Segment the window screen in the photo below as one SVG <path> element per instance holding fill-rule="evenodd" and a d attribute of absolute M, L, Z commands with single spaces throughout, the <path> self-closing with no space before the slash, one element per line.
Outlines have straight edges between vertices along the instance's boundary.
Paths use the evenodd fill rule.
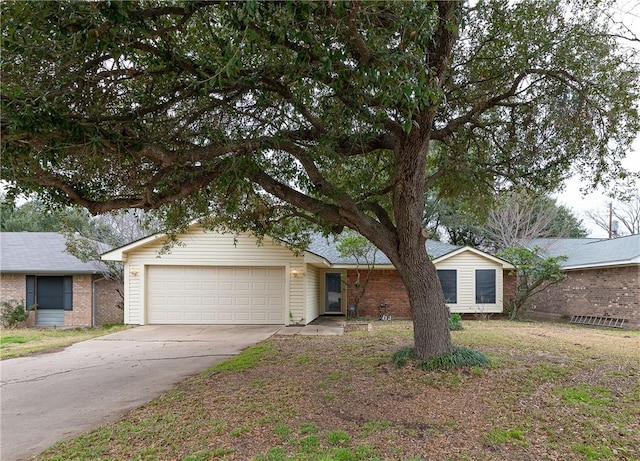
<path fill-rule="evenodd" d="M 437 270 L 437 272 L 444 295 L 445 299 L 445 303 L 449 304 L 453 304 L 457 303 L 457 270 Z"/>
<path fill-rule="evenodd" d="M 476 295 L 476 304 L 496 304 L 496 271 L 493 269 L 483 269 L 481 270 L 476 270 L 476 279 L 475 283 Z"/>

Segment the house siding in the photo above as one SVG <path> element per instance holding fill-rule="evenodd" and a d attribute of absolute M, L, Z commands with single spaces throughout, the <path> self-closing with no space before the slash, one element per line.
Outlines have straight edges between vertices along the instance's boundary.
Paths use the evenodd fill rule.
<path fill-rule="evenodd" d="M 491 260 L 468 251 L 443 260 L 436 263 L 436 269 L 453 269 L 457 271 L 457 303 L 447 305 L 452 313 L 502 313 L 505 299 L 512 299 L 515 293 L 515 276 L 508 275 L 509 270 L 503 270 L 502 266 Z M 382 303 L 388 304 L 388 313 L 394 318 L 410 318 L 411 314 L 408 296 L 404 286 L 396 270 L 386 270 L 374 269 L 364 294 L 358 307 L 358 315 L 368 317 L 379 317 L 378 307 Z M 475 302 L 475 273 L 476 269 L 494 269 L 496 273 L 496 303 L 488 304 L 479 304 Z M 351 269 L 346 272 L 349 287 L 348 304 L 355 304 L 355 297 L 353 284 L 356 279 L 356 271 Z M 367 270 L 361 270 L 361 280 L 366 280 Z M 508 280 L 505 286 L 505 276 Z"/>
<path fill-rule="evenodd" d="M 137 248 L 126 254 L 127 258 L 125 266 L 125 324 L 146 324 L 145 307 L 145 286 L 147 267 L 152 265 L 229 266 L 275 266 L 284 267 L 286 287 L 285 306 L 283 306 L 286 324 L 291 319 L 305 318 L 305 322 L 312 321 L 305 314 L 305 266 L 303 256 L 296 256 L 284 246 L 265 238 L 258 246 L 255 238 L 247 234 L 233 235 L 204 230 L 198 226 L 194 226 L 191 230 L 177 237 L 179 244 L 171 248 L 168 253 L 160 254 L 165 239 L 159 239 Z M 293 271 L 297 272 L 297 277 L 292 275 Z"/>
<path fill-rule="evenodd" d="M 634 266 L 603 268 L 566 271 L 566 279 L 532 298 L 528 315 L 533 319 L 570 320 L 571 316 L 576 315 L 610 317 L 627 319 L 626 327 L 640 329 L 640 266 Z"/>
<path fill-rule="evenodd" d="M 504 300 L 503 291 L 503 271 L 502 266 L 491 260 L 480 256 L 472 252 L 467 251 L 441 261 L 436 263 L 436 269 L 453 269 L 457 270 L 457 303 L 448 305 L 452 313 L 499 313 L 503 312 L 503 304 Z M 489 304 L 480 304 L 476 303 L 475 292 L 475 283 L 476 269 L 492 269 L 496 270 L 496 302 Z"/>
<path fill-rule="evenodd" d="M 0 274 L 0 301 L 3 302 L 13 300 L 25 302 L 26 296 L 26 283 L 25 274 Z"/>
<path fill-rule="evenodd" d="M 95 307 L 96 311 L 96 325 L 101 326 L 107 324 L 118 324 L 123 323 L 123 299 L 120 293 L 124 290 L 121 282 L 114 280 L 102 280 L 94 276 L 96 295 L 95 297 L 96 303 Z"/>
<path fill-rule="evenodd" d="M 26 274 L 0 274 L 0 302 L 4 302 L 15 301 L 25 303 L 26 301 Z M 35 313 L 30 310 L 28 320 L 23 324 L 29 327 L 35 325 Z M 25 308 L 30 307 L 25 305 Z"/>
<path fill-rule="evenodd" d="M 64 326 L 89 327 L 92 325 L 92 275 L 86 275 L 75 275 L 72 280 L 73 286 L 72 309 L 64 312 Z"/>
<path fill-rule="evenodd" d="M 316 318 L 320 315 L 320 276 L 321 270 L 308 264 L 306 272 L 306 304 L 305 315 L 302 321 L 294 317 L 293 320 L 302 323 L 308 323 L 308 319 L 312 320 Z"/>
<path fill-rule="evenodd" d="M 90 327 L 93 322 L 92 314 L 93 296 L 93 281 L 99 279 L 99 276 L 86 274 L 73 276 L 73 282 L 72 309 L 64 312 L 64 325 L 75 327 Z M 122 290 L 122 284 L 115 281 L 97 281 L 96 286 L 96 314 L 97 326 L 106 323 L 122 323 L 122 309 L 118 308 L 117 304 L 120 298 L 116 290 L 119 286 Z M 0 274 L 0 301 L 14 300 L 25 303 L 26 293 L 26 274 Z M 25 325 L 33 327 L 36 323 L 36 312 L 30 312 L 29 318 Z"/>
<path fill-rule="evenodd" d="M 371 274 L 367 286 L 358 306 L 358 316 L 375 318 L 379 317 L 379 308 L 380 304 L 385 303 L 389 306 L 387 313 L 394 318 L 410 318 L 411 314 L 408 296 L 404 285 L 395 269 L 374 269 Z M 355 305 L 355 289 L 353 285 L 356 279 L 356 270 L 350 269 L 346 271 L 348 283 L 347 298 L 348 305 Z M 368 270 L 361 270 L 361 282 L 366 280 Z"/>

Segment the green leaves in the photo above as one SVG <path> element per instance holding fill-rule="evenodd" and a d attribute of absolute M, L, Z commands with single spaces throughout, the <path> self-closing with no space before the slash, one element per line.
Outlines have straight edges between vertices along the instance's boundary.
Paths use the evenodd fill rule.
<path fill-rule="evenodd" d="M 214 211 L 230 220 L 268 229 L 301 229 L 301 219 L 328 229 L 336 225 L 371 229 L 371 219 L 391 229 L 413 194 L 401 182 L 438 191 L 450 201 L 482 202 L 496 190 L 521 184 L 536 190 L 554 189 L 573 167 L 597 182 L 625 175 L 618 162 L 640 125 L 637 106 L 640 93 L 637 55 L 618 46 L 598 5 L 582 9 L 561 0 L 535 2 L 482 1 L 467 9 L 454 2 L 257 2 L 66 2 L 2 2 L 2 177 L 19 191 L 48 190 L 52 199 L 79 203 L 97 212 L 128 206 L 147 208 L 176 207 L 166 214 L 187 219 Z M 279 195 L 266 198 L 267 179 Z M 415 158 L 426 159 L 426 169 L 416 167 Z M 259 184 L 256 179 L 258 171 L 266 175 Z"/>

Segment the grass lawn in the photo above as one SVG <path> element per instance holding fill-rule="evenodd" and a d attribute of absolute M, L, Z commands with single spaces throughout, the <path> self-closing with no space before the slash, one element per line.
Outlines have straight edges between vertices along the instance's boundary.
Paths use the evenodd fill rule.
<path fill-rule="evenodd" d="M 61 347 L 65 347 L 78 342 L 122 330 L 126 326 L 120 325 L 91 328 L 59 329 L 43 328 L 0 329 L 0 359 L 8 359 L 28 355 L 33 353 L 56 349 Z"/>
<path fill-rule="evenodd" d="M 428 373 L 410 364 L 399 369 L 391 364 L 391 353 L 411 344 L 412 327 L 409 322 L 375 322 L 373 332 L 351 332 L 341 337 L 275 336 L 226 362 L 180 384 L 161 397 L 131 412 L 119 421 L 57 445 L 37 457 L 41 460 L 246 460 L 269 461 L 292 460 L 635 460 L 640 459 L 640 332 L 600 330 L 574 326 L 533 323 L 513 323 L 502 321 L 464 322 L 465 329 L 452 334 L 455 344 L 479 349 L 491 357 L 490 366 Z"/>

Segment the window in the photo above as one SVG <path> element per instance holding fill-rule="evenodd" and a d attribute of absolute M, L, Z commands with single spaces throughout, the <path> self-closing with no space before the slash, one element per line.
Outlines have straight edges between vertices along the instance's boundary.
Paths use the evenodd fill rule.
<path fill-rule="evenodd" d="M 37 305 L 37 309 L 57 309 L 72 310 L 72 276 L 42 276 L 26 275 L 26 303 L 28 308 Z"/>
<path fill-rule="evenodd" d="M 496 269 L 480 269 L 476 271 L 475 289 L 476 291 L 476 304 L 496 304 Z"/>
<path fill-rule="evenodd" d="M 450 304 L 457 304 L 457 270 L 437 270 L 437 272 L 444 295 L 445 299 L 445 303 Z"/>

